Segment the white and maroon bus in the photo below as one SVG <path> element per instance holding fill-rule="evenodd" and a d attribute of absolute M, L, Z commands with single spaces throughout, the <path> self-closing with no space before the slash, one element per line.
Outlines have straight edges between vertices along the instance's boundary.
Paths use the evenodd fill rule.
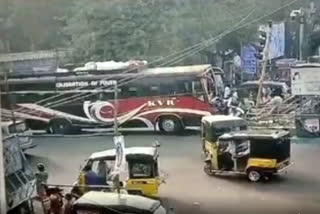
<path fill-rule="evenodd" d="M 219 95 L 223 92 L 222 70 L 214 68 L 210 65 L 195 65 L 191 66 L 150 68 L 141 71 L 125 73 L 115 72 L 74 72 L 43 74 L 39 75 L 9 76 L 7 80 L 1 82 L 2 90 L 2 110 L 4 118 L 12 115 L 9 107 L 14 105 L 14 114 L 16 118 L 25 120 L 30 129 L 41 129 L 46 128 L 50 133 L 63 134 L 71 133 L 83 128 L 112 127 L 114 122 L 114 95 L 112 87 L 115 81 L 119 81 L 118 96 L 117 120 L 120 127 L 131 128 L 148 128 L 168 133 L 179 132 L 189 126 L 199 126 L 202 116 L 218 113 L 216 109 L 210 105 L 210 98 Z M 120 84 L 124 78 L 132 80 L 126 84 Z M 3 92 L 5 88 L 9 93 Z M 48 100 L 52 96 L 56 98 Z M 43 100 L 48 102 L 38 102 Z"/>

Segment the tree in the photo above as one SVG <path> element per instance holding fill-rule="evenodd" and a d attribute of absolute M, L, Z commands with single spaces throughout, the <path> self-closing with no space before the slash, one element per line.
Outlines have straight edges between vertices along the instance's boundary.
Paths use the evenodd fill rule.
<path fill-rule="evenodd" d="M 159 33 L 166 31 L 166 26 L 170 17 L 167 16 L 167 12 L 163 12 L 164 7 L 169 6 L 169 0 L 138 0 L 134 1 L 126 0 L 118 1 L 114 0 L 106 1 L 92 1 L 89 5 L 87 1 L 86 0 L 75 1 L 67 21 L 67 26 L 64 31 L 71 37 L 71 44 L 76 50 L 75 60 L 127 60 L 133 58 L 146 58 L 152 51 L 154 44 L 151 39 Z"/>

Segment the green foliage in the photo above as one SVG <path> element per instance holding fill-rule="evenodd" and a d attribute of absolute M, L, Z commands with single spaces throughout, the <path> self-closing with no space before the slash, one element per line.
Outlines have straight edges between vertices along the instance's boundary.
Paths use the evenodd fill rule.
<path fill-rule="evenodd" d="M 73 61 L 86 61 L 144 59 L 151 61 L 197 44 L 203 41 L 217 36 L 233 27 L 237 27 L 239 21 L 250 13 L 245 22 L 251 21 L 280 7 L 289 2 L 288 0 L 176 0 L 50 0 L 0 0 L 0 52 L 14 52 L 55 48 L 68 46 L 75 50 Z M 240 44 L 256 39 L 256 30 L 258 23 L 236 30 L 208 46 L 204 52 L 210 53 L 216 50 L 234 49 L 239 51 Z M 265 17 L 260 23 L 265 23 L 270 19 L 276 21 L 287 19 L 291 9 L 296 9 L 300 7 L 301 1 L 291 7 L 281 10 L 269 17 Z M 201 54 L 197 53 L 176 63 L 196 63 L 200 61 Z M 307 6 L 308 0 L 303 5 Z"/>

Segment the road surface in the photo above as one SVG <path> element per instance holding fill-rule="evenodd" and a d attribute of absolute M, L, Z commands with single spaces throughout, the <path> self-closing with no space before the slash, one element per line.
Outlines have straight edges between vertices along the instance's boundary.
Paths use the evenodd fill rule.
<path fill-rule="evenodd" d="M 199 137 L 195 132 L 185 136 L 166 136 L 150 134 L 132 134 L 125 136 L 127 146 L 150 146 L 156 138 L 161 144 L 160 153 L 161 167 L 169 176 L 166 184 L 161 187 L 161 196 L 166 199 L 175 212 L 179 214 L 199 213 L 204 214 L 308 214 L 320 214 L 320 143 L 310 143 L 306 144 L 299 141 L 292 145 L 292 158 L 295 164 L 286 174 L 275 177 L 272 181 L 265 183 L 249 183 L 244 177 L 232 176 L 209 177 L 203 171 L 203 158 L 199 141 Z M 38 145 L 35 149 L 28 151 L 28 157 L 34 166 L 39 162 L 43 162 L 48 166 L 50 183 L 72 184 L 75 180 L 81 164 L 93 152 L 113 148 L 112 137 L 107 136 L 101 137 L 81 137 L 71 138 L 39 137 L 34 139 Z"/>

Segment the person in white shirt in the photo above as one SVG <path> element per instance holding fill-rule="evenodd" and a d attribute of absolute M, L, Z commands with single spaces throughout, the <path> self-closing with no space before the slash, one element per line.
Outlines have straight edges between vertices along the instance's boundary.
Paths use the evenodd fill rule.
<path fill-rule="evenodd" d="M 231 94 L 231 90 L 230 85 L 226 85 L 226 86 L 224 90 L 224 99 L 226 99 L 230 98 Z"/>

